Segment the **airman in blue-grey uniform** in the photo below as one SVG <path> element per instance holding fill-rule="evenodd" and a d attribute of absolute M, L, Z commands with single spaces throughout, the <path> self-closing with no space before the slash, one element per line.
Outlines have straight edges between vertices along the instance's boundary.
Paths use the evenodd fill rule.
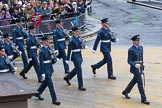
<path fill-rule="evenodd" d="M 52 59 L 51 55 L 50 50 L 48 39 L 47 37 L 43 37 L 42 40 L 42 44 L 44 45 L 40 48 L 39 57 L 40 65 L 41 69 L 42 77 L 44 80 L 41 84 L 37 91 L 38 91 L 38 94 L 35 96 L 38 97 L 39 100 L 43 100 L 45 99 L 41 97 L 41 95 L 44 91 L 46 88 L 47 86 L 49 89 L 52 100 L 52 103 L 56 105 L 60 105 L 61 103 L 58 101 L 57 100 L 56 93 L 55 92 L 53 83 L 52 78 L 51 78 L 54 71 L 52 64 L 54 64 L 56 61 Z"/>
<path fill-rule="evenodd" d="M 11 38 L 9 34 L 7 33 L 3 35 L 3 37 L 4 41 L 3 46 L 5 53 L 8 57 L 11 62 L 13 62 L 14 66 L 15 64 L 14 59 L 16 59 L 19 55 L 20 57 L 20 53 L 21 54 L 19 50 L 15 50 L 16 48 L 16 46 L 11 42 Z"/>
<path fill-rule="evenodd" d="M 5 50 L 5 52 L 7 55 L 9 59 L 13 61 L 15 59 L 19 56 L 20 56 L 21 52 L 19 51 L 20 52 L 14 51 L 16 50 L 12 47 L 16 47 L 15 48 L 17 47 L 11 42 L 11 39 L 10 34 L 7 33 L 3 35 L 4 42 L 3 46 Z"/>
<path fill-rule="evenodd" d="M 108 24 L 108 20 L 109 19 L 105 18 L 101 20 L 102 27 L 99 31 L 93 47 L 93 53 L 95 53 L 95 52 L 100 41 L 101 41 L 100 47 L 100 51 L 101 51 L 103 55 L 103 59 L 99 62 L 97 64 L 91 65 L 93 74 L 96 74 L 96 69 L 98 69 L 104 65 L 104 64 L 108 64 L 107 65 L 108 78 L 111 79 L 115 80 L 116 78 L 113 74 L 113 67 L 111 53 L 110 55 L 111 49 L 111 42 L 116 42 L 116 39 L 113 37 L 112 36 L 110 32 L 110 30 Z"/>
<path fill-rule="evenodd" d="M 65 62 L 67 58 L 65 50 L 66 49 L 65 36 L 66 36 L 64 32 L 62 31 L 64 31 L 62 23 L 60 20 L 56 20 L 55 22 L 56 24 L 56 28 L 53 33 L 54 35 L 53 36 L 54 48 L 57 53 L 58 53 L 58 57 L 59 59 L 62 58 L 65 72 L 65 74 L 68 74 L 69 72 L 69 67 L 67 63 Z"/>
<path fill-rule="evenodd" d="M 66 62 L 67 64 L 70 58 L 71 55 L 71 61 L 73 61 L 74 67 L 74 69 L 65 77 L 64 78 L 64 79 L 68 85 L 70 85 L 72 84 L 68 81 L 70 80 L 76 75 L 77 75 L 78 83 L 78 89 L 82 91 L 86 91 L 86 88 L 84 88 L 83 83 L 82 73 L 82 69 L 81 65 L 83 61 L 81 51 L 81 43 L 78 38 L 79 38 L 79 29 L 77 27 L 73 27 L 72 30 L 73 35 L 70 40 L 68 47 L 67 61 Z"/>
<path fill-rule="evenodd" d="M 23 31 L 21 19 L 16 19 L 16 26 L 13 30 L 12 34 L 13 38 L 13 43 L 15 43 L 19 48 L 19 50 L 23 53 L 21 55 L 23 62 L 24 67 L 26 67 L 28 63 L 26 54 L 24 48 L 24 44 L 25 46 L 24 41 L 24 40 L 26 37 L 25 33 Z"/>
<path fill-rule="evenodd" d="M 141 103 L 149 105 L 151 103 L 147 101 L 145 93 L 143 86 L 143 83 L 142 79 L 141 74 L 143 74 L 144 67 L 143 62 L 143 47 L 141 46 L 139 42 L 140 40 L 140 35 L 136 35 L 131 38 L 131 39 L 133 42 L 133 46 L 130 47 L 128 51 L 128 59 L 127 61 L 130 66 L 130 71 L 134 76 L 133 78 L 122 93 L 125 97 L 125 98 L 130 99 L 130 96 L 129 98 L 128 93 L 130 93 L 135 84 L 137 83 L 138 88 L 141 96 Z"/>
<path fill-rule="evenodd" d="M 3 50 L 3 48 L 4 47 L 0 46 L 0 73 L 11 72 L 10 69 L 11 71 L 10 67 L 6 62 L 4 57 L 5 53 Z"/>
<path fill-rule="evenodd" d="M 26 40 L 27 50 L 29 64 L 20 72 L 20 74 L 24 79 L 28 79 L 27 78 L 25 75 L 30 69 L 33 65 L 35 70 L 35 71 L 37 75 L 38 81 L 39 82 L 41 82 L 42 77 L 41 76 L 40 66 L 37 58 L 38 57 L 37 50 L 39 46 L 38 42 L 36 41 L 38 41 L 35 36 L 35 28 L 32 24 L 30 27 L 29 25 L 29 35 L 28 35 Z"/>

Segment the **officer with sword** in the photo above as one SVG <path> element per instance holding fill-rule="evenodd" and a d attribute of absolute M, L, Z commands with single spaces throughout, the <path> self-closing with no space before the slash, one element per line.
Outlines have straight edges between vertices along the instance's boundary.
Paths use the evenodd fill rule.
<path fill-rule="evenodd" d="M 144 76 L 143 69 L 144 71 L 143 58 L 143 48 L 140 44 L 140 35 L 136 35 L 131 38 L 131 39 L 133 42 L 133 46 L 130 47 L 128 51 L 128 63 L 130 66 L 130 71 L 134 76 L 133 78 L 122 93 L 125 97 L 126 99 L 130 99 L 130 96 L 127 94 L 130 93 L 135 84 L 137 83 L 138 88 L 141 96 L 141 103 L 149 105 L 151 103 L 148 101 L 147 100 L 144 89 L 143 84 L 142 78 L 141 75 L 142 73 Z M 145 81 L 144 82 L 145 84 Z"/>

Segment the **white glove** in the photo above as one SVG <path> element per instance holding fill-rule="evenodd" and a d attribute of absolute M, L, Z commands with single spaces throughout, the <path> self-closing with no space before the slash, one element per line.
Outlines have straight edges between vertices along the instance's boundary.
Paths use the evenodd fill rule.
<path fill-rule="evenodd" d="M 44 82 L 45 78 L 45 74 L 40 75 L 42 76 L 42 79 Z"/>
<path fill-rule="evenodd" d="M 32 61 L 32 58 L 29 58 L 28 60 L 29 62 Z"/>
<path fill-rule="evenodd" d="M 85 49 L 89 48 L 87 47 L 89 46 L 85 46 Z"/>
<path fill-rule="evenodd" d="M 61 59 L 58 58 L 55 60 L 59 61 Z"/>
<path fill-rule="evenodd" d="M 135 67 L 138 69 L 140 69 L 141 65 L 140 64 L 136 64 Z"/>
<path fill-rule="evenodd" d="M 94 53 L 97 51 L 93 50 L 91 51 Z"/>
<path fill-rule="evenodd" d="M 68 60 L 64 61 L 67 63 L 65 64 L 69 64 L 69 61 Z"/>
<path fill-rule="evenodd" d="M 58 50 L 56 50 L 53 52 L 57 54 L 55 55 L 59 55 L 59 54 Z"/>
<path fill-rule="evenodd" d="M 17 67 L 14 67 L 15 72 L 17 69 Z"/>
<path fill-rule="evenodd" d="M 21 57 L 22 54 L 22 53 L 23 52 L 19 51 Z"/>

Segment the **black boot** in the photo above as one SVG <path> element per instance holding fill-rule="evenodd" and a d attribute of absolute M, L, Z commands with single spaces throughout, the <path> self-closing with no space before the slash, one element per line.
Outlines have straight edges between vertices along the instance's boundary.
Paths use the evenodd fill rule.
<path fill-rule="evenodd" d="M 142 100 L 141 103 L 148 105 L 150 104 L 150 102 L 146 100 Z"/>
<path fill-rule="evenodd" d="M 42 95 L 36 94 L 35 97 L 36 97 L 40 100 L 44 100 L 45 99 L 40 96 Z"/>
<path fill-rule="evenodd" d="M 19 75 L 23 77 L 25 79 L 26 79 L 28 78 L 24 75 L 26 74 L 20 73 Z"/>
<path fill-rule="evenodd" d="M 125 93 L 123 90 L 122 94 L 124 95 L 126 99 L 130 99 L 130 96 L 129 98 L 128 93 Z"/>
<path fill-rule="evenodd" d="M 86 91 L 86 88 L 82 87 L 77 88 L 82 91 Z"/>
<path fill-rule="evenodd" d="M 116 80 L 116 77 L 112 75 L 107 77 L 110 79 L 115 80 Z"/>
<path fill-rule="evenodd" d="M 65 74 L 69 74 L 71 72 L 67 71 L 66 70 Z"/>
<path fill-rule="evenodd" d="M 51 102 L 56 105 L 60 105 L 62 103 L 58 101 L 54 101 L 56 102 Z"/>
<path fill-rule="evenodd" d="M 63 79 L 65 80 L 68 85 L 71 85 L 70 81 L 69 83 L 69 78 L 68 80 L 65 76 Z"/>

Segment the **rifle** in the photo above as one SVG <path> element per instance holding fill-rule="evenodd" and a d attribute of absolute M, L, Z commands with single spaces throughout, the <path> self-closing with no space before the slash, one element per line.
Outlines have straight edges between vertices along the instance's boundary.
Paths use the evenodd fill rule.
<path fill-rule="evenodd" d="M 37 37 L 35 35 L 36 45 L 36 46 L 40 48 L 41 46 L 41 44 Z M 41 33 L 42 33 L 42 32 L 41 31 Z"/>
<path fill-rule="evenodd" d="M 84 39 L 79 36 L 78 38 L 80 43 L 81 43 L 81 47 L 82 49 L 86 49 L 87 47 L 85 43 L 87 43 L 83 40 Z M 71 25 L 74 27 L 73 21 L 72 23 L 71 21 Z M 79 29 L 80 29 L 80 28 L 79 27 Z"/>
<path fill-rule="evenodd" d="M 62 26 L 62 30 L 63 32 L 66 36 L 65 35 L 66 40 L 70 39 L 72 36 L 69 35 L 69 32 L 66 28 L 65 30 Z"/>
<path fill-rule="evenodd" d="M 19 52 L 18 46 L 17 46 L 13 43 L 11 41 L 11 45 L 12 49 L 16 52 L 16 54 L 20 56 L 22 52 L 20 50 Z"/>
<path fill-rule="evenodd" d="M 18 46 L 17 47 L 14 43 L 10 42 L 12 48 L 16 53 L 16 54 L 20 56 L 21 55 L 21 51 L 19 51 Z M 0 44 L 2 44 L 3 46 L 4 42 L 1 38 L 0 36 L 0 42 L 1 40 Z M 4 32 L 0 31 L 1 35 L 3 35 L 3 33 Z"/>
<path fill-rule="evenodd" d="M 52 59 L 53 65 L 57 60 L 57 53 L 54 52 L 54 49 L 53 51 L 49 45 L 48 48 Z M 40 31 L 43 37 L 45 37 L 42 31 Z"/>
<path fill-rule="evenodd" d="M 111 37 L 112 42 L 116 42 L 115 43 L 119 40 L 116 38 L 117 34 L 111 31 L 109 33 Z"/>
<path fill-rule="evenodd" d="M 84 40 L 79 36 L 78 38 L 80 43 L 81 43 L 81 47 L 82 49 L 86 49 L 87 47 Z"/>
<path fill-rule="evenodd" d="M 57 53 L 53 52 L 55 51 L 51 49 L 50 46 L 48 47 L 52 60 L 53 65 L 57 60 Z"/>

